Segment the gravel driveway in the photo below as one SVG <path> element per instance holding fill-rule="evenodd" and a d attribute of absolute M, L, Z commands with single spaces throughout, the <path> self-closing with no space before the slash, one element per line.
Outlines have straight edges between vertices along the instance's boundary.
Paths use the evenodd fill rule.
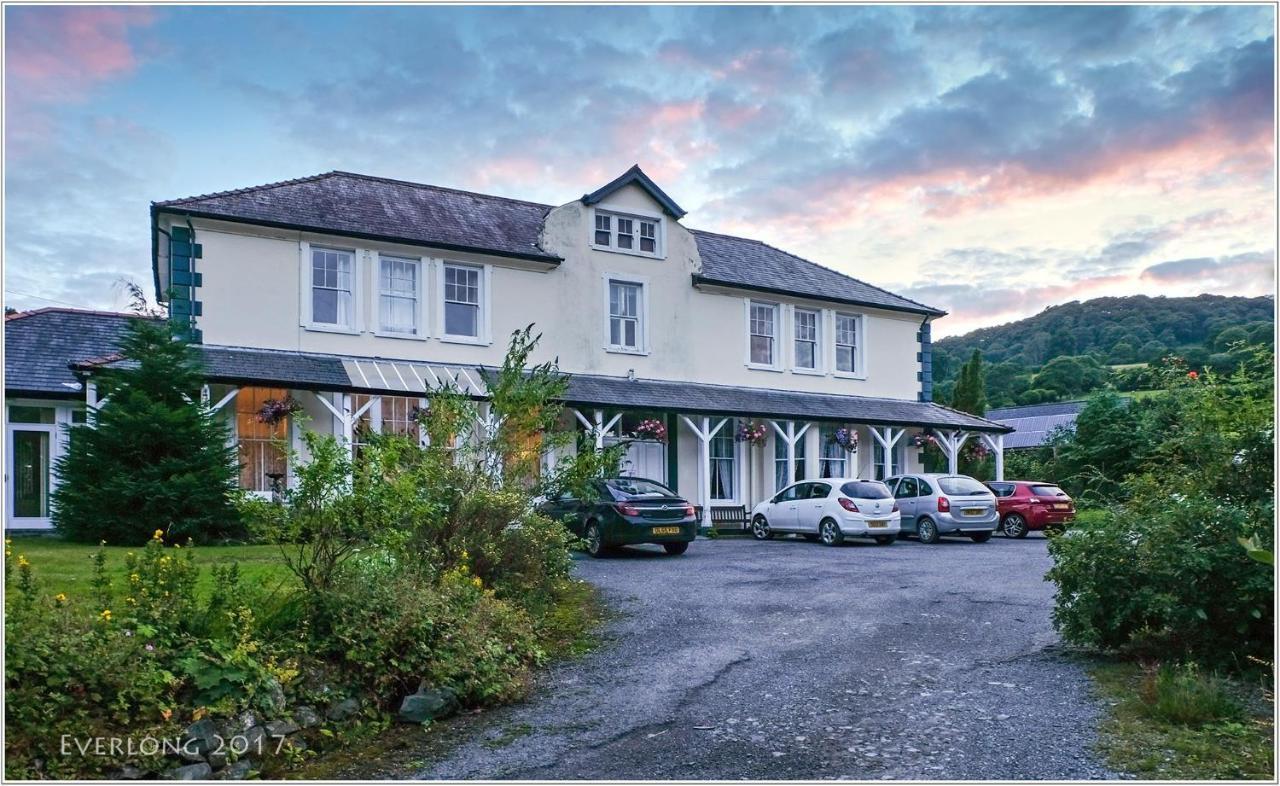
<path fill-rule="evenodd" d="M 480 733 L 422 773 L 424 778 L 619 779 L 1072 779 L 1116 777 L 1091 752 L 1098 709 L 1082 667 L 1058 649 L 1050 621 L 1052 586 L 1041 579 L 1050 564 L 1044 539 L 1037 535 L 1016 542 L 997 537 L 986 544 L 948 539 L 933 547 L 906 540 L 889 546 L 855 543 L 834 549 L 788 537 L 762 543 L 741 539 L 698 540 L 683 557 L 669 558 L 653 547 L 636 547 L 610 559 L 578 561 L 576 574 L 600 587 L 619 616 L 608 626 L 606 644 L 590 656 L 549 669 L 529 702 L 487 713 Z"/>

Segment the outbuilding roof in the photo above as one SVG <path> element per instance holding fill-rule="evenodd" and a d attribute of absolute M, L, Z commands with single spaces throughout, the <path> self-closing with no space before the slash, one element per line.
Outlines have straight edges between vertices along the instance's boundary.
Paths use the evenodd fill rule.
<path fill-rule="evenodd" d="M 1002 408 L 990 410 L 987 414 L 987 418 L 1014 428 L 1015 432 L 1006 437 L 1004 445 L 1006 449 L 1033 448 L 1045 444 L 1054 431 L 1061 427 L 1072 427 L 1079 412 L 1083 410 L 1087 402 L 1081 401 L 1070 401 L 1044 404 Z"/>
<path fill-rule="evenodd" d="M 347 172 L 336 171 L 294 180 L 153 203 L 152 211 L 249 223 L 253 224 L 521 258 L 555 264 L 563 260 L 539 246 L 539 236 L 550 205 Z M 935 316 L 944 315 L 943 311 L 903 297 L 756 240 L 692 229 L 704 265 L 694 282 Z M 635 166 L 614 181 L 582 198 L 588 205 L 634 182 L 649 191 L 668 213 L 678 218 L 685 212 Z"/>
<path fill-rule="evenodd" d="M 5 390 L 8 395 L 54 396 L 84 398 L 83 390 L 70 369 L 69 364 L 109 355 L 115 352 L 127 329 L 129 321 L 138 317 L 131 314 L 61 308 L 44 308 L 8 315 L 5 319 Z"/>

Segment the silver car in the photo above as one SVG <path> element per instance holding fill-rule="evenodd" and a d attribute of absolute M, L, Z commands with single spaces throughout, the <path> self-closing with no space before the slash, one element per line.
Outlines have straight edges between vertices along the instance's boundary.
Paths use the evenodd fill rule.
<path fill-rule="evenodd" d="M 995 497 L 987 487 L 972 477 L 954 474 L 936 473 L 922 473 L 891 477 L 884 482 L 892 490 L 901 514 L 901 533 L 916 534 L 922 543 L 935 544 L 942 535 L 964 535 L 979 543 L 988 541 L 1000 522 Z"/>

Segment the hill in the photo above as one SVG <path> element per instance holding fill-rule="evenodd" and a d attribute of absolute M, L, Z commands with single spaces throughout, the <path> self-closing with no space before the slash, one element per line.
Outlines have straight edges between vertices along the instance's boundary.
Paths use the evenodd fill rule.
<path fill-rule="evenodd" d="M 936 341 L 933 365 L 938 400 L 947 400 L 961 364 L 977 348 L 987 364 L 987 389 L 990 406 L 1033 403 L 1079 395 L 1107 386 L 1123 389 L 1141 388 L 1145 364 L 1155 362 L 1172 352 L 1184 357 L 1193 369 L 1232 365 L 1231 346 L 1272 342 L 1276 305 L 1271 297 L 1232 297 L 1207 294 L 1181 298 L 1138 296 L 1101 298 L 1053 306 L 1029 318 Z"/>

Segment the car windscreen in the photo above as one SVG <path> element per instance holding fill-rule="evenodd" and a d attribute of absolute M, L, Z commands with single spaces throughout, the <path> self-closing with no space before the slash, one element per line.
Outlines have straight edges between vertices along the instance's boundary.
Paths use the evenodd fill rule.
<path fill-rule="evenodd" d="M 1030 486 L 1031 493 L 1041 496 L 1049 496 L 1060 497 L 1067 496 L 1065 492 L 1058 487 L 1053 485 L 1042 485 L 1039 484 Z"/>
<path fill-rule="evenodd" d="M 674 492 L 662 485 L 655 482 L 641 479 L 622 478 L 606 481 L 605 486 L 617 500 L 627 500 L 676 496 Z"/>
<path fill-rule="evenodd" d="M 949 476 L 939 478 L 937 482 L 942 492 L 948 495 L 992 495 L 991 491 L 975 479 L 964 476 Z"/>
<path fill-rule="evenodd" d="M 851 498 L 864 499 L 886 499 L 891 498 L 890 491 L 884 483 L 876 481 L 852 481 L 844 483 L 841 487 L 841 493 Z"/>

